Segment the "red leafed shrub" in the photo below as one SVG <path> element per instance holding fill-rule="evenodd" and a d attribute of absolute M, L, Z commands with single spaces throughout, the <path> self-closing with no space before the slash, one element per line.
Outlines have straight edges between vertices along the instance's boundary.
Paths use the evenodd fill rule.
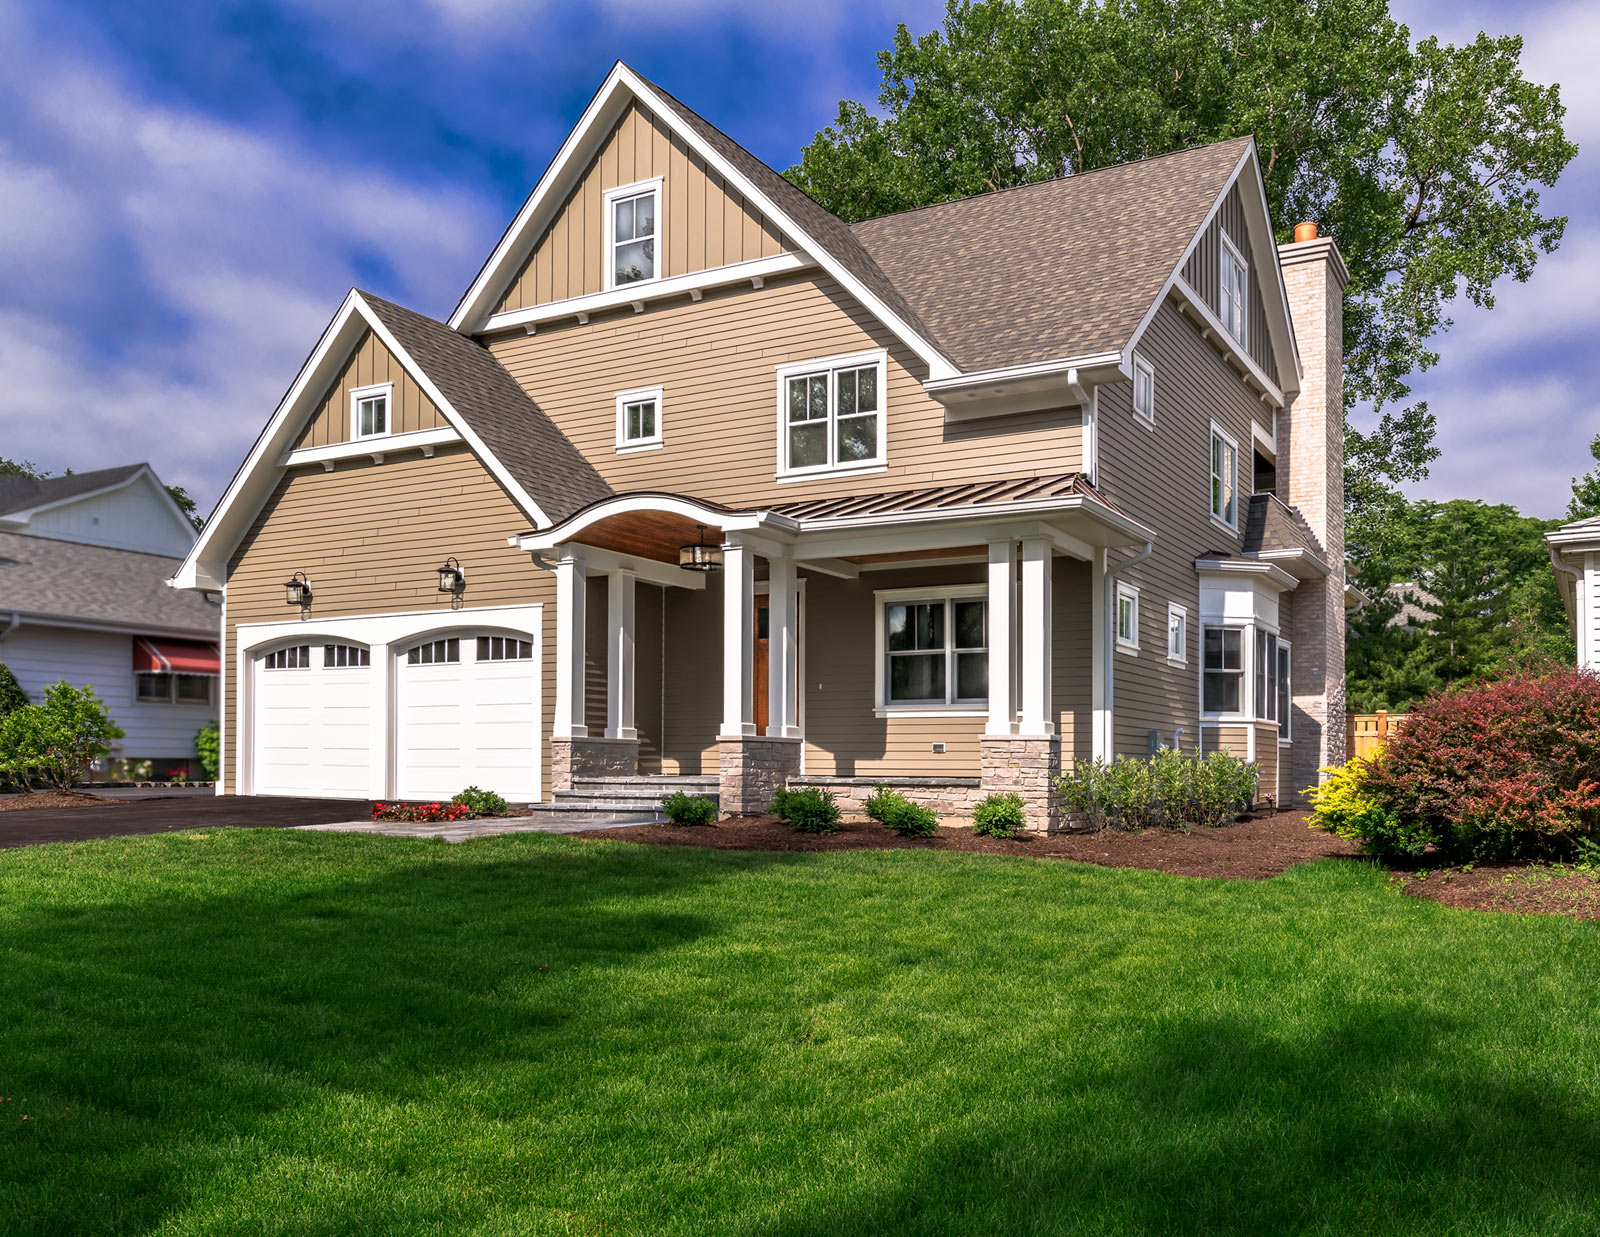
<path fill-rule="evenodd" d="M 1407 721 L 1370 764 L 1362 779 L 1361 791 L 1405 823 L 1426 833 L 1441 852 L 1455 858 L 1558 854 L 1570 849 L 1575 838 L 1600 831 L 1600 675 L 1568 669 L 1538 677 L 1519 677 L 1441 696 L 1413 710 Z"/>
<path fill-rule="evenodd" d="M 374 803 L 371 814 L 373 820 L 408 822 L 435 823 L 450 822 L 468 818 L 472 811 L 467 805 L 453 802 L 420 803 Z"/>

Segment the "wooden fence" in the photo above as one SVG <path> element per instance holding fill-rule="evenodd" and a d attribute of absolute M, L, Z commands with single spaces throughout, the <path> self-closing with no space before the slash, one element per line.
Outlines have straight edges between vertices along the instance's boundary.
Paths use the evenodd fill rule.
<path fill-rule="evenodd" d="M 1406 720 L 1407 714 L 1392 715 L 1384 710 L 1373 714 L 1348 714 L 1346 731 L 1347 747 L 1347 758 L 1372 756 Z"/>

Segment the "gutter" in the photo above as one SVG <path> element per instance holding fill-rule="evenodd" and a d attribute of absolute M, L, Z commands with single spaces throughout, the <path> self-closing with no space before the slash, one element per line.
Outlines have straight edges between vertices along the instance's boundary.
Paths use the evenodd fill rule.
<path fill-rule="evenodd" d="M 3 630 L 0 630 L 0 641 L 2 641 L 20 627 L 21 623 L 21 617 L 20 613 L 13 611 L 9 616 L 7 624 Z"/>
<path fill-rule="evenodd" d="M 1114 716 L 1114 684 L 1116 595 L 1115 582 L 1124 572 L 1153 555 L 1154 544 L 1152 540 L 1146 542 L 1141 550 L 1105 570 L 1104 577 L 1106 599 L 1104 663 L 1103 669 L 1105 692 L 1104 710 L 1107 724 L 1106 745 L 1107 764 L 1114 758 L 1114 735 L 1112 723 Z"/>
<path fill-rule="evenodd" d="M 1558 577 L 1558 589 L 1560 584 L 1559 576 L 1566 575 L 1573 579 L 1570 593 L 1565 589 L 1561 589 L 1562 598 L 1569 621 L 1575 635 L 1577 626 L 1575 610 L 1578 584 L 1582 572 L 1564 562 L 1556 543 L 1547 542 L 1547 550 L 1552 566 Z"/>

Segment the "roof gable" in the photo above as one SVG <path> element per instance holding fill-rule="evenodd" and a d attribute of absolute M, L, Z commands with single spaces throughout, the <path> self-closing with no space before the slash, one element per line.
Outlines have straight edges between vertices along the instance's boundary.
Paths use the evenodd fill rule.
<path fill-rule="evenodd" d="M 45 537 L 150 553 L 180 555 L 193 542 L 194 527 L 147 462 L 109 468 L 46 478 L 0 476 L 0 527 Z"/>

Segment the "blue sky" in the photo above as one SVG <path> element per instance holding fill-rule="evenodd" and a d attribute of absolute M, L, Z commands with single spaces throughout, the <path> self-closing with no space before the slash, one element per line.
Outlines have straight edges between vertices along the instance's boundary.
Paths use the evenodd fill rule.
<path fill-rule="evenodd" d="M 158 6 L 0 0 L 0 416 L 0 454 L 78 471 L 143 458 L 210 507 L 348 287 L 355 283 L 437 316 L 447 313 L 615 57 L 629 60 L 781 170 L 834 114 L 839 97 L 872 98 L 879 80 L 874 58 L 900 20 L 920 32 L 936 24 L 944 7 L 935 0 L 601 1 L 587 5 L 549 0 L 284 0 L 246 5 L 170 0 Z M 1414 32 L 1469 39 L 1479 28 L 1526 35 L 1525 68 L 1539 80 L 1562 82 L 1570 132 L 1586 149 L 1546 202 L 1572 217 L 1565 246 L 1525 285 L 1505 288 L 1493 313 L 1462 307 L 1438 368 L 1416 383 L 1439 417 L 1442 457 L 1417 494 L 1511 502 L 1534 515 L 1560 514 L 1573 473 L 1588 468 L 1587 442 L 1600 423 L 1600 135 L 1600 6 L 1398 2 L 1394 3 Z"/>

